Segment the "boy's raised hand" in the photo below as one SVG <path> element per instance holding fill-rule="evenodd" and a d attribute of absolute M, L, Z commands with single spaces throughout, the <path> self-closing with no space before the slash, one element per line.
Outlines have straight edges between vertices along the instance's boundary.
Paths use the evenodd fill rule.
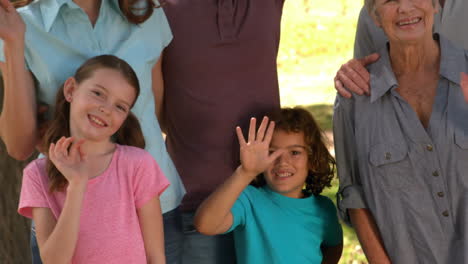
<path fill-rule="evenodd" d="M 265 171 L 271 163 L 281 155 L 282 150 L 278 150 L 270 154 L 269 151 L 269 147 L 273 134 L 275 125 L 273 121 L 269 122 L 268 117 L 264 117 L 258 131 L 256 131 L 256 119 L 254 118 L 250 119 L 250 124 L 248 136 L 248 141 L 245 140 L 240 127 L 236 127 L 236 131 L 240 145 L 240 151 L 241 167 L 242 171 L 254 179 L 259 174 Z"/>
<path fill-rule="evenodd" d="M 78 184 L 85 184 L 88 180 L 88 176 L 86 172 L 84 164 L 86 160 L 86 157 L 81 148 L 82 144 L 86 141 L 80 140 L 74 143 L 75 139 L 72 137 L 67 138 L 62 136 L 56 143 L 52 143 L 49 148 L 49 158 L 60 172 L 62 173 L 69 183 L 69 185 Z"/>

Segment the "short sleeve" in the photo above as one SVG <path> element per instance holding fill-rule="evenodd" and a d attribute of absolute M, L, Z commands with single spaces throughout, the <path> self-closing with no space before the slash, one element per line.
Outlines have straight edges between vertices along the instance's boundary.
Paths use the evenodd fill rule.
<path fill-rule="evenodd" d="M 19 204 L 18 213 L 28 218 L 32 218 L 32 208 L 50 208 L 48 201 L 48 192 L 47 185 L 43 182 L 42 178 L 45 171 L 41 171 L 37 164 L 38 160 L 37 160 L 30 163 L 23 171 L 23 177 L 21 190 Z"/>
<path fill-rule="evenodd" d="M 151 155 L 145 151 L 143 155 L 140 158 L 140 162 L 133 176 L 134 178 L 134 193 L 136 208 L 140 208 L 147 202 L 153 198 L 161 195 L 164 191 L 170 184 L 165 176 L 159 166 Z"/>
<path fill-rule="evenodd" d="M 336 208 L 332 201 L 324 196 L 325 204 L 324 209 L 326 210 L 325 214 L 327 215 L 327 222 L 323 244 L 325 246 L 335 246 L 341 244 L 343 241 L 343 233 L 341 225 L 339 222 Z"/>
<path fill-rule="evenodd" d="M 3 39 L 0 39 L 0 60 L 1 62 L 5 62 L 4 46 L 4 42 Z"/>
<path fill-rule="evenodd" d="M 157 16 L 157 21 L 160 39 L 163 47 L 167 47 L 172 40 L 173 37 L 171 29 L 169 23 L 162 7 L 155 9 L 156 14 L 153 14 Z M 156 1 L 155 1 L 158 6 L 160 4 Z"/>
<path fill-rule="evenodd" d="M 337 201 L 340 217 L 348 224 L 350 224 L 350 220 L 346 209 L 353 208 L 366 208 L 366 205 L 360 178 L 359 167 L 357 163 L 357 159 L 355 142 L 354 127 L 354 99 L 347 99 L 338 95 L 337 96 L 334 107 L 333 126 L 334 142 L 337 167 L 337 172 L 340 184 L 337 196 Z"/>
<path fill-rule="evenodd" d="M 236 201 L 231 209 L 231 211 L 233 218 L 233 223 L 232 225 L 226 233 L 233 231 L 236 227 L 240 226 L 244 226 L 246 222 L 246 218 L 248 217 L 247 213 L 251 207 L 251 201 L 249 198 L 251 191 L 250 188 L 256 188 L 252 186 L 247 186 L 247 187 L 240 195 Z"/>

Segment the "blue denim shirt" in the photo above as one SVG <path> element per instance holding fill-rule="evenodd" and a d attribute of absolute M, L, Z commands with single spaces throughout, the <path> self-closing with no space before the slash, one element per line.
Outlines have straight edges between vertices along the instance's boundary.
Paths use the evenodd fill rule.
<path fill-rule="evenodd" d="M 172 35 L 165 15 L 162 8 L 156 8 L 152 16 L 146 21 L 139 25 L 130 24 L 122 14 L 117 0 L 102 0 L 98 19 L 93 27 L 85 12 L 71 0 L 40 0 L 18 10 L 26 25 L 26 42 L 25 57 L 27 66 L 37 80 L 37 99 L 52 106 L 58 89 L 68 77 L 72 76 L 76 69 L 86 60 L 92 57 L 103 54 L 110 54 L 115 55 L 125 60 L 133 67 L 139 78 L 141 90 L 140 96 L 132 110 L 139 120 L 146 140 L 146 148 L 156 160 L 171 183 L 170 187 L 161 195 L 161 205 L 164 212 L 170 211 L 179 205 L 185 191 L 174 165 L 167 152 L 160 128 L 155 113 L 155 103 L 152 91 L 151 70 L 159 58 L 163 49 L 172 41 Z M 0 40 L 0 60 L 5 61 L 3 50 L 3 41 Z"/>
<path fill-rule="evenodd" d="M 368 208 L 373 215 L 387 251 L 393 263 L 468 263 L 467 227 L 468 217 L 468 104 L 464 99 L 460 86 L 460 71 L 468 72 L 468 53 L 451 45 L 448 41 L 440 36 L 440 77 L 428 127 L 424 128 L 417 115 L 408 103 L 396 91 L 398 83 L 392 70 L 387 48 L 380 50 L 381 58 L 369 68 L 371 76 L 371 96 L 355 96 L 352 100 L 338 96 L 335 104 L 334 127 L 335 147 L 340 185 L 338 196 L 338 206 L 341 217 L 348 221 L 347 208 Z"/>

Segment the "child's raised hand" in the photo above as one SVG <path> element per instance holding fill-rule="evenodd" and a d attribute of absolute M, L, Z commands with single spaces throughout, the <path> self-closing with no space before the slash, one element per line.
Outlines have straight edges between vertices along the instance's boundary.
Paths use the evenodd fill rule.
<path fill-rule="evenodd" d="M 67 137 L 61 137 L 56 143 L 52 143 L 49 148 L 49 158 L 60 172 L 62 173 L 69 183 L 70 185 L 77 184 L 83 184 L 87 182 L 88 176 L 85 170 L 85 165 L 86 157 L 81 148 L 82 144 L 86 141 L 82 140 L 75 142 L 73 137 L 65 138 Z"/>
<path fill-rule="evenodd" d="M 24 41 L 25 25 L 21 17 L 12 4 L 9 0 L 0 0 L 0 38 L 7 42 L 22 40 Z"/>
<path fill-rule="evenodd" d="M 272 162 L 280 156 L 282 150 L 278 150 L 270 154 L 269 151 L 269 147 L 274 131 L 274 121 L 269 122 L 269 118 L 264 117 L 258 130 L 256 133 L 256 118 L 251 118 L 247 143 L 243 135 L 240 127 L 236 127 L 236 131 L 240 145 L 240 149 L 241 169 L 253 178 L 265 171 Z"/>

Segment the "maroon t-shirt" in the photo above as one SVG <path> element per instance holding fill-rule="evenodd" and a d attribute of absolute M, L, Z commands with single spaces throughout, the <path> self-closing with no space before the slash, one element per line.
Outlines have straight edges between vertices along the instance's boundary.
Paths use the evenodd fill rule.
<path fill-rule="evenodd" d="M 193 210 L 220 184 L 230 176 L 239 164 L 239 146 L 234 128 L 239 125 L 246 131 L 250 117 L 255 116 L 260 118 L 267 113 L 279 109 L 280 105 L 276 60 L 279 45 L 281 17 L 284 0 L 167 0 L 163 6 L 174 36 L 172 43 L 164 50 L 163 69 L 165 86 L 164 105 L 164 113 L 167 126 L 167 147 L 187 190 L 182 206 L 183 211 Z"/>

